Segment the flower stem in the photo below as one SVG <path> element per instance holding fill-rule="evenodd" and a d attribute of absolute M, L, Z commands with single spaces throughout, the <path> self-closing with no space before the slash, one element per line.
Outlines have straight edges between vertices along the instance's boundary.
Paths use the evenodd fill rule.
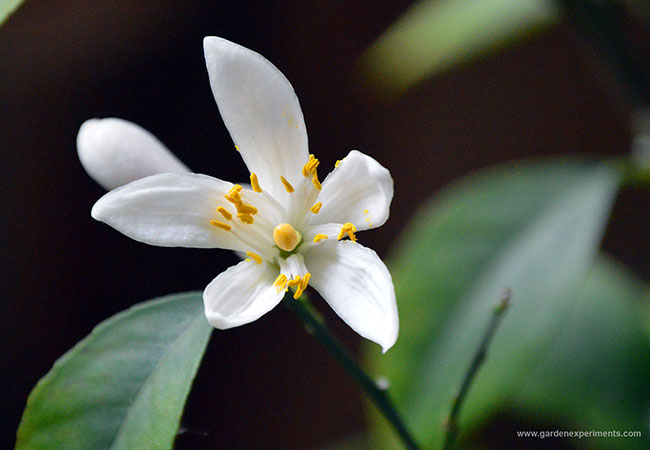
<path fill-rule="evenodd" d="M 511 293 L 509 289 L 506 289 L 499 302 L 495 307 L 488 326 L 484 334 L 477 350 L 465 375 L 457 395 L 455 396 L 448 416 L 445 423 L 446 429 L 444 441 L 443 450 L 448 450 L 452 449 L 459 430 L 458 422 L 458 418 L 463 402 L 476 375 L 479 369 L 486 357 L 488 347 L 495 333 L 503 318 L 505 312 L 509 306 Z"/>
<path fill-rule="evenodd" d="M 303 323 L 310 334 L 330 351 L 348 373 L 363 389 L 369 397 L 376 405 L 385 417 L 391 424 L 407 448 L 413 450 L 419 450 L 418 446 L 407 429 L 386 391 L 379 388 L 376 383 L 357 363 L 325 326 L 322 319 L 309 303 L 302 299 L 295 301 L 289 293 L 285 298 L 283 302 L 286 307 L 296 314 Z"/>

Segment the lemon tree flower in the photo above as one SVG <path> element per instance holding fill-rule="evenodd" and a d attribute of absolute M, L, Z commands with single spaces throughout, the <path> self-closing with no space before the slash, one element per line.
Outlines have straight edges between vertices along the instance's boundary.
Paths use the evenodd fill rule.
<path fill-rule="evenodd" d="M 203 292 L 206 318 L 213 327 L 225 329 L 252 322 L 275 307 L 291 287 L 297 299 L 309 285 L 315 288 L 340 317 L 360 335 L 381 345 L 384 352 L 395 343 L 398 333 L 398 316 L 393 284 L 389 271 L 375 252 L 357 243 L 356 232 L 380 226 L 387 220 L 393 193 L 393 182 L 389 172 L 374 159 L 358 151 L 350 151 L 321 183 L 319 176 L 319 160 L 309 153 L 307 135 L 302 112 L 292 86 L 279 70 L 259 54 L 221 38 L 205 37 L 204 49 L 211 87 L 222 117 L 238 150 L 250 172 L 250 188 L 204 175 L 187 172 L 182 164 L 160 150 L 161 144 L 146 132 L 127 122 L 90 123 L 98 130 L 80 134 L 80 152 L 92 154 L 95 147 L 123 149 L 129 141 L 141 139 L 142 145 L 157 149 L 156 158 L 166 162 L 154 169 L 178 173 L 160 173 L 130 182 L 104 195 L 93 207 L 92 216 L 135 240 L 153 245 L 229 249 L 246 255 L 246 259 L 217 276 Z"/>

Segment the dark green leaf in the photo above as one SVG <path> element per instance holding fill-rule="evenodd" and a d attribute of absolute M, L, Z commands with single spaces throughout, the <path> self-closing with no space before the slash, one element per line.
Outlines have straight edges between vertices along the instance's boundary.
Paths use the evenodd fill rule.
<path fill-rule="evenodd" d="M 397 95 L 428 76 L 438 73 L 487 53 L 554 23 L 558 16 L 554 2 L 549 0 L 421 0 L 396 21 L 368 50 L 362 60 L 363 71 L 377 91 L 386 95 Z"/>
<path fill-rule="evenodd" d="M 524 387 L 515 399 L 514 407 L 531 416 L 545 416 L 574 430 L 625 431 L 641 431 L 644 437 L 639 439 L 625 439 L 625 449 L 648 449 L 650 445 L 647 429 L 647 417 L 650 398 L 650 337 L 646 328 L 648 302 L 647 293 L 643 285 L 624 269 L 602 256 L 588 275 L 584 289 L 547 356 L 531 377 L 527 378 Z M 622 439 L 584 439 L 586 448 L 606 448 L 614 450 L 622 447 Z"/>
<path fill-rule="evenodd" d="M 439 447 L 443 422 L 454 394 L 476 349 L 494 306 L 505 287 L 512 288 L 512 304 L 491 346 L 487 361 L 478 374 L 460 418 L 462 427 L 484 418 L 512 398 L 548 349 L 575 305 L 574 298 L 596 253 L 618 184 L 618 174 L 609 167 L 581 161 L 567 160 L 506 166 L 470 176 L 442 194 L 416 217 L 396 246 L 397 251 L 391 265 L 400 313 L 400 336 L 395 347 L 384 356 L 375 355 L 372 361 L 380 373 L 391 380 L 391 391 L 420 440 L 428 447 Z"/>
<path fill-rule="evenodd" d="M 97 326 L 91 334 L 58 360 L 48 374 L 39 382 L 30 395 L 17 435 L 17 449 L 67 449 L 168 449 L 172 447 L 185 401 L 210 335 L 211 329 L 204 316 L 201 293 L 184 293 L 165 297 L 140 304 L 109 319 Z"/>

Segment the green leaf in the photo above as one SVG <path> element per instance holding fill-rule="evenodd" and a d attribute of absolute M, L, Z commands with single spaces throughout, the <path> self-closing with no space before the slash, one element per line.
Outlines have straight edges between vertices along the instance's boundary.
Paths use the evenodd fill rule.
<path fill-rule="evenodd" d="M 172 447 L 185 401 L 211 332 L 211 328 L 204 317 L 201 293 L 182 293 L 144 302 L 101 323 L 91 333 L 57 361 L 47 375 L 39 382 L 30 395 L 17 435 L 17 449 L 81 449 L 168 449 Z"/>
<path fill-rule="evenodd" d="M 391 383 L 391 392 L 420 441 L 428 447 L 439 447 L 443 422 L 452 400 L 487 325 L 492 309 L 506 286 L 512 290 L 512 304 L 491 345 L 487 359 L 477 376 L 460 418 L 463 429 L 487 416 L 514 396 L 551 344 L 575 304 L 574 299 L 580 282 L 593 262 L 619 181 L 619 176 L 611 167 L 584 161 L 564 160 L 504 166 L 469 176 L 445 192 L 418 214 L 397 245 L 391 266 L 400 313 L 400 336 L 394 348 L 384 356 L 375 355 L 372 362 L 380 374 L 387 376 Z"/>
<path fill-rule="evenodd" d="M 9 16 L 22 4 L 24 0 L 0 0 L 0 25 L 4 23 Z"/>
<path fill-rule="evenodd" d="M 643 285 L 622 267 L 602 256 L 590 272 L 578 301 L 546 357 L 516 397 L 514 407 L 531 416 L 544 416 L 569 426 L 575 430 L 597 430 L 642 431 L 643 439 L 625 439 L 625 449 L 650 448 L 647 430 L 647 415 L 650 402 L 650 337 L 646 328 L 648 297 Z M 587 448 L 621 449 L 621 439 L 584 439 Z"/>
<path fill-rule="evenodd" d="M 552 0 L 423 0 L 413 6 L 388 29 L 364 54 L 361 61 L 361 70 L 378 93 L 390 96 L 398 96 L 413 85 L 431 75 L 442 72 L 484 54 L 498 49 L 547 27 L 557 21 L 559 14 Z"/>

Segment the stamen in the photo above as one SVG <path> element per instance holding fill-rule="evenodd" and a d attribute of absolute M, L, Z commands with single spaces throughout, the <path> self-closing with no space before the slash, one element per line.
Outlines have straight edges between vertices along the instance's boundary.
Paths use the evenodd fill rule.
<path fill-rule="evenodd" d="M 230 231 L 232 227 L 228 224 L 214 220 L 212 220 L 211 219 L 210 224 L 218 228 L 222 229 L 226 231 Z"/>
<path fill-rule="evenodd" d="M 313 241 L 315 243 L 317 243 L 321 241 L 322 240 L 328 239 L 328 235 L 322 234 L 318 234 L 314 236 Z"/>
<path fill-rule="evenodd" d="M 252 205 L 246 204 L 242 202 L 241 204 L 237 205 L 237 209 L 239 213 L 250 215 L 254 215 L 258 212 L 257 208 L 253 207 Z"/>
<path fill-rule="evenodd" d="M 316 159 L 312 153 L 311 155 L 310 153 L 308 162 L 303 166 L 302 173 L 304 177 L 308 177 L 311 173 L 312 175 L 320 163 L 318 159 Z"/>
<path fill-rule="evenodd" d="M 343 160 L 337 160 L 335 164 L 335 168 L 338 168 L 340 164 L 342 161 Z"/>
<path fill-rule="evenodd" d="M 276 293 L 277 292 L 281 292 L 280 291 L 286 288 L 287 282 L 288 281 L 286 275 L 282 274 L 280 274 L 276 279 L 273 284 L 273 286 L 277 287 Z"/>
<path fill-rule="evenodd" d="M 257 193 L 261 193 L 263 192 L 259 184 L 257 175 L 255 173 L 251 173 L 250 178 L 251 184 L 253 191 Z"/>
<path fill-rule="evenodd" d="M 241 192 L 243 188 L 241 185 L 235 185 L 229 190 L 228 194 L 230 195 L 234 195 L 237 194 Z"/>
<path fill-rule="evenodd" d="M 351 223 L 347 223 L 342 226 L 342 227 L 336 240 L 340 240 L 344 238 L 346 234 L 354 243 L 357 239 L 354 233 L 356 231 L 356 227 Z"/>
<path fill-rule="evenodd" d="M 285 188 L 288 193 L 292 193 L 294 192 L 294 188 L 290 183 L 285 177 L 281 176 L 281 181 L 283 184 Z"/>
<path fill-rule="evenodd" d="M 235 148 L 237 152 L 240 152 L 240 150 L 238 146 L 236 145 L 235 144 Z"/>
<path fill-rule="evenodd" d="M 305 290 L 307 288 L 308 282 L 311 276 L 311 273 L 307 272 L 302 278 L 299 276 L 295 279 L 298 280 L 298 284 L 296 284 L 296 290 L 293 296 L 294 299 L 299 299 L 302 294 Z"/>
<path fill-rule="evenodd" d="M 237 217 L 245 223 L 252 224 L 253 222 L 252 215 L 257 214 L 258 210 L 254 206 L 247 204 L 242 201 L 241 194 L 241 190 L 243 189 L 241 185 L 234 185 L 224 197 L 230 202 L 234 204 L 238 213 Z"/>
<path fill-rule="evenodd" d="M 288 281 L 287 284 L 288 287 L 292 287 L 299 286 L 301 282 L 301 277 L 300 275 L 296 275 L 293 279 Z"/>
<path fill-rule="evenodd" d="M 318 179 L 317 172 L 316 174 L 315 170 L 312 179 L 312 181 L 316 190 L 322 190 L 322 186 Z"/>
<path fill-rule="evenodd" d="M 218 207 L 217 210 L 226 220 L 232 220 L 232 215 L 228 210 L 223 207 Z"/>
<path fill-rule="evenodd" d="M 311 213 L 318 214 L 322 206 L 322 202 L 319 202 L 315 204 L 310 208 Z"/>
<path fill-rule="evenodd" d="M 257 264 L 261 264 L 262 262 L 262 258 L 254 252 L 249 251 L 245 253 L 247 254 L 246 255 L 253 259 Z"/>
<path fill-rule="evenodd" d="M 244 213 L 238 213 L 237 216 L 237 218 L 239 218 L 241 222 L 248 224 L 253 224 L 254 222 L 252 215 Z"/>

